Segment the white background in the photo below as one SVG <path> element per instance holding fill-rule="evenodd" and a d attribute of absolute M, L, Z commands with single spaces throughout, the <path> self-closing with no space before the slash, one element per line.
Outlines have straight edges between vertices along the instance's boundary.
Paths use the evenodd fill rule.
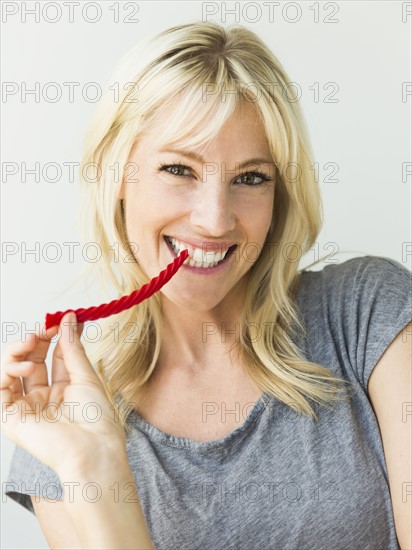
<path fill-rule="evenodd" d="M 411 134 L 409 125 L 412 97 L 402 98 L 402 82 L 411 82 L 410 65 L 410 18 L 402 22 L 402 10 L 406 3 L 391 1 L 295 2 L 274 3 L 274 21 L 270 20 L 268 2 L 240 2 L 237 16 L 228 13 L 224 22 L 224 8 L 235 9 L 235 2 L 134 2 L 110 2 L 100 2 L 101 19 L 94 23 L 87 22 L 78 6 L 74 11 L 74 21 L 70 24 L 68 8 L 61 2 L 62 18 L 56 23 L 47 22 L 44 18 L 55 19 L 57 12 L 51 2 L 40 2 L 40 21 L 35 23 L 33 14 L 23 20 L 24 7 L 34 9 L 34 2 L 3 2 L 2 45 L 2 81 L 16 83 L 18 94 L 3 97 L 2 162 L 16 162 L 20 172 L 12 177 L 2 176 L 2 242 L 15 244 L 16 255 L 2 255 L 2 344 L 19 339 L 23 331 L 43 322 L 45 312 L 96 304 L 111 297 L 85 293 L 83 288 L 58 296 L 79 273 L 85 262 L 78 246 L 72 263 L 63 242 L 81 242 L 78 227 L 78 183 L 68 181 L 68 171 L 63 171 L 62 179 L 54 183 L 38 182 L 28 173 L 26 183 L 21 181 L 21 164 L 25 162 L 28 168 L 48 163 L 79 162 L 83 134 L 97 105 L 82 98 L 83 85 L 97 81 L 102 89 L 120 57 L 142 38 L 174 25 L 202 19 L 206 9 L 218 11 L 208 19 L 228 24 L 240 23 L 257 32 L 278 57 L 292 80 L 298 83 L 302 91 L 301 103 L 309 128 L 316 159 L 319 164 L 325 216 L 324 226 L 318 240 L 320 256 L 332 251 L 326 243 L 336 243 L 342 253 L 337 256 L 339 262 L 361 255 L 376 255 L 393 258 L 411 269 L 411 209 L 410 176 L 402 178 L 402 164 L 410 162 Z M 2 496 L 2 548 L 48 548 L 36 519 L 20 506 Z M 40 94 L 48 82 L 59 82 L 63 93 L 62 99 L 54 104 L 41 97 L 37 103 L 31 94 L 24 103 L 21 92 L 24 81 L 30 90 L 39 81 Z M 42 257 L 43 246 L 52 241 L 60 244 L 63 259 L 54 263 Z M 6 479 L 14 444 L 2 436 L 2 480 Z M 322 89 L 330 81 L 338 85 L 337 104 L 322 101 L 333 88 Z M 321 168 L 331 161 L 339 166 L 336 183 L 325 179 L 329 171 Z M 62 82 L 79 82 L 72 104 L 68 100 L 68 90 Z M 22 248 L 33 249 L 40 242 L 40 257 L 21 255 Z M 303 268 L 316 258 L 315 251 L 300 261 Z M 133 17 L 139 21 L 125 23 L 124 18 L 132 13 L 133 5 L 138 7 Z M 335 6 L 339 9 L 333 16 L 337 23 L 324 22 Z M 97 12 L 91 5 L 85 16 L 93 20 Z M 19 12 L 5 17 L 5 4 Z M 320 95 L 318 102 L 311 87 L 318 82 Z M 301 9 L 301 18 L 294 22 L 297 12 L 293 4 Z M 315 10 L 319 6 L 319 22 L 315 24 Z M 119 22 L 114 22 L 116 8 L 119 12 Z M 324 262 L 313 269 L 326 267 Z"/>

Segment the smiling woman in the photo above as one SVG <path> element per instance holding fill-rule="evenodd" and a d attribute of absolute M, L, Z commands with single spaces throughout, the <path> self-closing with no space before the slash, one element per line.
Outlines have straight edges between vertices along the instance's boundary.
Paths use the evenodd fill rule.
<path fill-rule="evenodd" d="M 254 34 L 239 26 L 226 33 L 218 25 L 211 23 L 174 27 L 139 45 L 122 60 L 111 81 L 128 83 L 118 106 L 109 96 L 103 101 L 87 137 L 83 166 L 96 164 L 102 173 L 97 187 L 85 183 L 84 221 L 95 220 L 84 234 L 86 241 L 103 243 L 103 261 L 96 265 L 102 281 L 110 277 L 123 293 L 145 284 L 174 253 L 167 240 L 189 248 L 188 265 L 149 303 L 119 318 L 120 337 L 126 335 L 131 322 L 142 328 L 141 345 L 118 347 L 106 327 L 101 345 L 92 351 L 92 359 L 110 383 L 109 394 L 120 396 L 125 418 L 132 407 L 141 409 L 143 397 L 148 404 L 148 388 L 163 369 L 171 375 L 177 367 L 177 380 L 195 371 L 193 365 L 228 364 L 227 353 L 235 348 L 238 356 L 229 358 L 238 365 L 229 383 L 247 386 L 256 399 L 265 390 L 302 413 L 316 416 L 305 396 L 326 404 L 343 398 L 337 394 L 344 381 L 322 365 L 309 362 L 291 339 L 292 324 L 300 325 L 291 297 L 297 281 L 297 262 L 289 259 L 288 248 L 296 243 L 304 253 L 313 245 L 321 226 L 320 192 L 311 169 L 313 162 L 300 109 L 295 102 L 287 102 L 281 88 L 290 82 L 278 60 Z M 220 264 L 207 268 L 207 253 L 217 247 L 221 254 L 235 243 L 237 248 Z M 111 241 L 122 245 L 119 265 L 123 281 L 120 285 L 113 269 Z M 235 338 L 222 337 L 222 328 L 230 323 L 243 327 Z M 199 336 L 207 324 L 219 327 L 206 343 Z M 110 167 L 117 163 L 125 168 L 121 182 Z M 262 337 L 255 340 L 248 327 L 253 323 L 261 329 Z M 136 264 L 123 263 L 128 254 L 136 258 Z M 194 318 L 187 315 L 187 309 L 202 312 Z M 175 347 L 181 350 L 177 366 Z M 125 385 L 127 372 L 134 373 Z M 252 245 L 257 254 L 249 254 Z"/>
<path fill-rule="evenodd" d="M 389 415 L 388 396 L 399 405 L 407 399 L 408 361 L 401 333 L 410 319 L 410 272 L 391 258 L 367 256 L 328 266 L 319 272 L 298 271 L 298 262 L 289 252 L 296 247 L 304 254 L 314 245 L 322 225 L 322 206 L 308 137 L 299 105 L 281 92 L 291 82 L 279 61 L 256 34 L 241 26 L 224 28 L 214 23 L 195 22 L 174 27 L 142 42 L 124 57 L 112 79 L 124 93 L 116 102 L 108 95 L 102 102 L 86 138 L 82 167 L 96 166 L 96 180 L 83 180 L 84 241 L 99 243 L 104 256 L 93 268 L 103 284 L 114 283 L 120 295 L 131 293 L 160 272 L 184 248 L 190 255 L 177 274 L 154 297 L 117 315 L 117 338 L 113 337 L 113 318 L 102 323 L 102 340 L 86 351 L 89 362 L 96 365 L 100 385 L 120 422 L 114 429 L 108 422 L 93 440 L 73 438 L 76 469 L 42 462 L 46 456 L 20 438 L 5 492 L 33 512 L 29 494 L 39 495 L 47 482 L 60 491 L 65 480 L 97 478 L 111 489 L 116 478 L 128 484 L 134 478 L 140 503 L 130 510 L 124 501 L 109 504 L 108 490 L 97 508 L 63 498 L 84 547 L 98 547 L 100 528 L 115 547 L 136 547 L 151 540 L 157 549 L 250 548 L 314 549 L 383 548 L 395 550 L 408 545 L 407 507 L 390 498 L 400 496 L 397 486 L 406 476 L 410 458 L 398 463 L 396 457 L 408 452 L 388 435 L 403 428 L 399 419 Z M 74 389 L 68 371 L 89 367 L 79 338 L 73 350 L 65 339 L 59 361 L 66 400 Z M 39 504 L 44 532 L 49 532 L 53 504 Z M 398 381 L 390 391 L 389 357 L 398 359 Z M 112 243 L 120 243 L 120 261 L 115 265 L 112 254 Z M 372 379 L 372 372 L 392 342 L 391 351 Z M 137 340 L 129 339 L 130 327 L 139 327 Z M 10 385 L 11 366 L 2 387 Z M 13 392 L 24 389 L 14 380 Z M 385 393 L 378 382 L 385 379 Z M 43 344 L 42 361 L 48 348 Z M 385 450 L 379 429 L 383 429 Z"/>

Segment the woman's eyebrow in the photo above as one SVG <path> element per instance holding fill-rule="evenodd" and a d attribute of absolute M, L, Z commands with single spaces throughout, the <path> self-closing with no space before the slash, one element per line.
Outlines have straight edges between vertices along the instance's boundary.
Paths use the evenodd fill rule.
<path fill-rule="evenodd" d="M 161 148 L 163 149 L 159 149 L 159 153 L 160 152 L 176 153 L 191 159 L 196 162 L 200 162 L 201 163 L 205 162 L 202 156 L 190 151 L 178 150 L 180 149 Z M 255 164 L 267 164 L 274 165 L 273 161 L 264 158 L 260 158 L 256 157 L 257 158 L 252 158 L 247 160 L 240 163 L 236 162 L 236 165 L 240 168 L 248 165 Z"/>

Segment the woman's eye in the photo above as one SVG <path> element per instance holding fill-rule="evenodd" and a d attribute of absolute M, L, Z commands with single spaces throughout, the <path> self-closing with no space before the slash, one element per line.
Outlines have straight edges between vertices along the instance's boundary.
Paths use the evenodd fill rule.
<path fill-rule="evenodd" d="M 191 175 L 190 169 L 186 166 L 182 164 L 173 164 L 169 165 L 162 165 L 158 168 L 161 170 L 167 171 L 173 175 L 178 176 L 187 176 Z M 184 173 L 184 171 L 186 171 L 189 173 Z"/>
<path fill-rule="evenodd" d="M 271 178 L 264 174 L 259 172 L 254 171 L 252 172 L 247 172 L 237 177 L 235 181 L 241 184 L 246 185 L 252 187 L 257 187 L 271 181 Z M 192 176 L 192 172 L 190 168 L 184 164 L 178 163 L 168 164 L 163 164 L 159 165 L 159 171 L 166 171 L 171 174 L 175 176 L 182 177 L 188 177 Z"/>
<path fill-rule="evenodd" d="M 251 186 L 257 186 L 262 185 L 267 182 L 270 181 L 270 178 L 264 174 L 263 174 L 259 172 L 249 172 L 239 176 L 240 182 L 241 184 L 245 184 Z M 261 181 L 255 181 L 257 180 L 255 179 L 259 180 Z"/>

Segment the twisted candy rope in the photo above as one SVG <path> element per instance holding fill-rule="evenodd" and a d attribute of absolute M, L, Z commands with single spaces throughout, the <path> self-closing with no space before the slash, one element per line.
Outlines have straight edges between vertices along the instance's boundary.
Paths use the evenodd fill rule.
<path fill-rule="evenodd" d="M 188 249 L 183 249 L 179 256 L 147 284 L 143 285 L 139 290 L 135 290 L 131 294 L 101 305 L 87 308 L 71 309 L 64 311 L 59 311 L 53 314 L 46 313 L 45 324 L 46 330 L 53 326 L 58 325 L 65 314 L 69 312 L 75 312 L 78 323 L 104 318 L 109 316 L 126 310 L 150 297 L 167 283 L 183 264 L 189 254 Z"/>

